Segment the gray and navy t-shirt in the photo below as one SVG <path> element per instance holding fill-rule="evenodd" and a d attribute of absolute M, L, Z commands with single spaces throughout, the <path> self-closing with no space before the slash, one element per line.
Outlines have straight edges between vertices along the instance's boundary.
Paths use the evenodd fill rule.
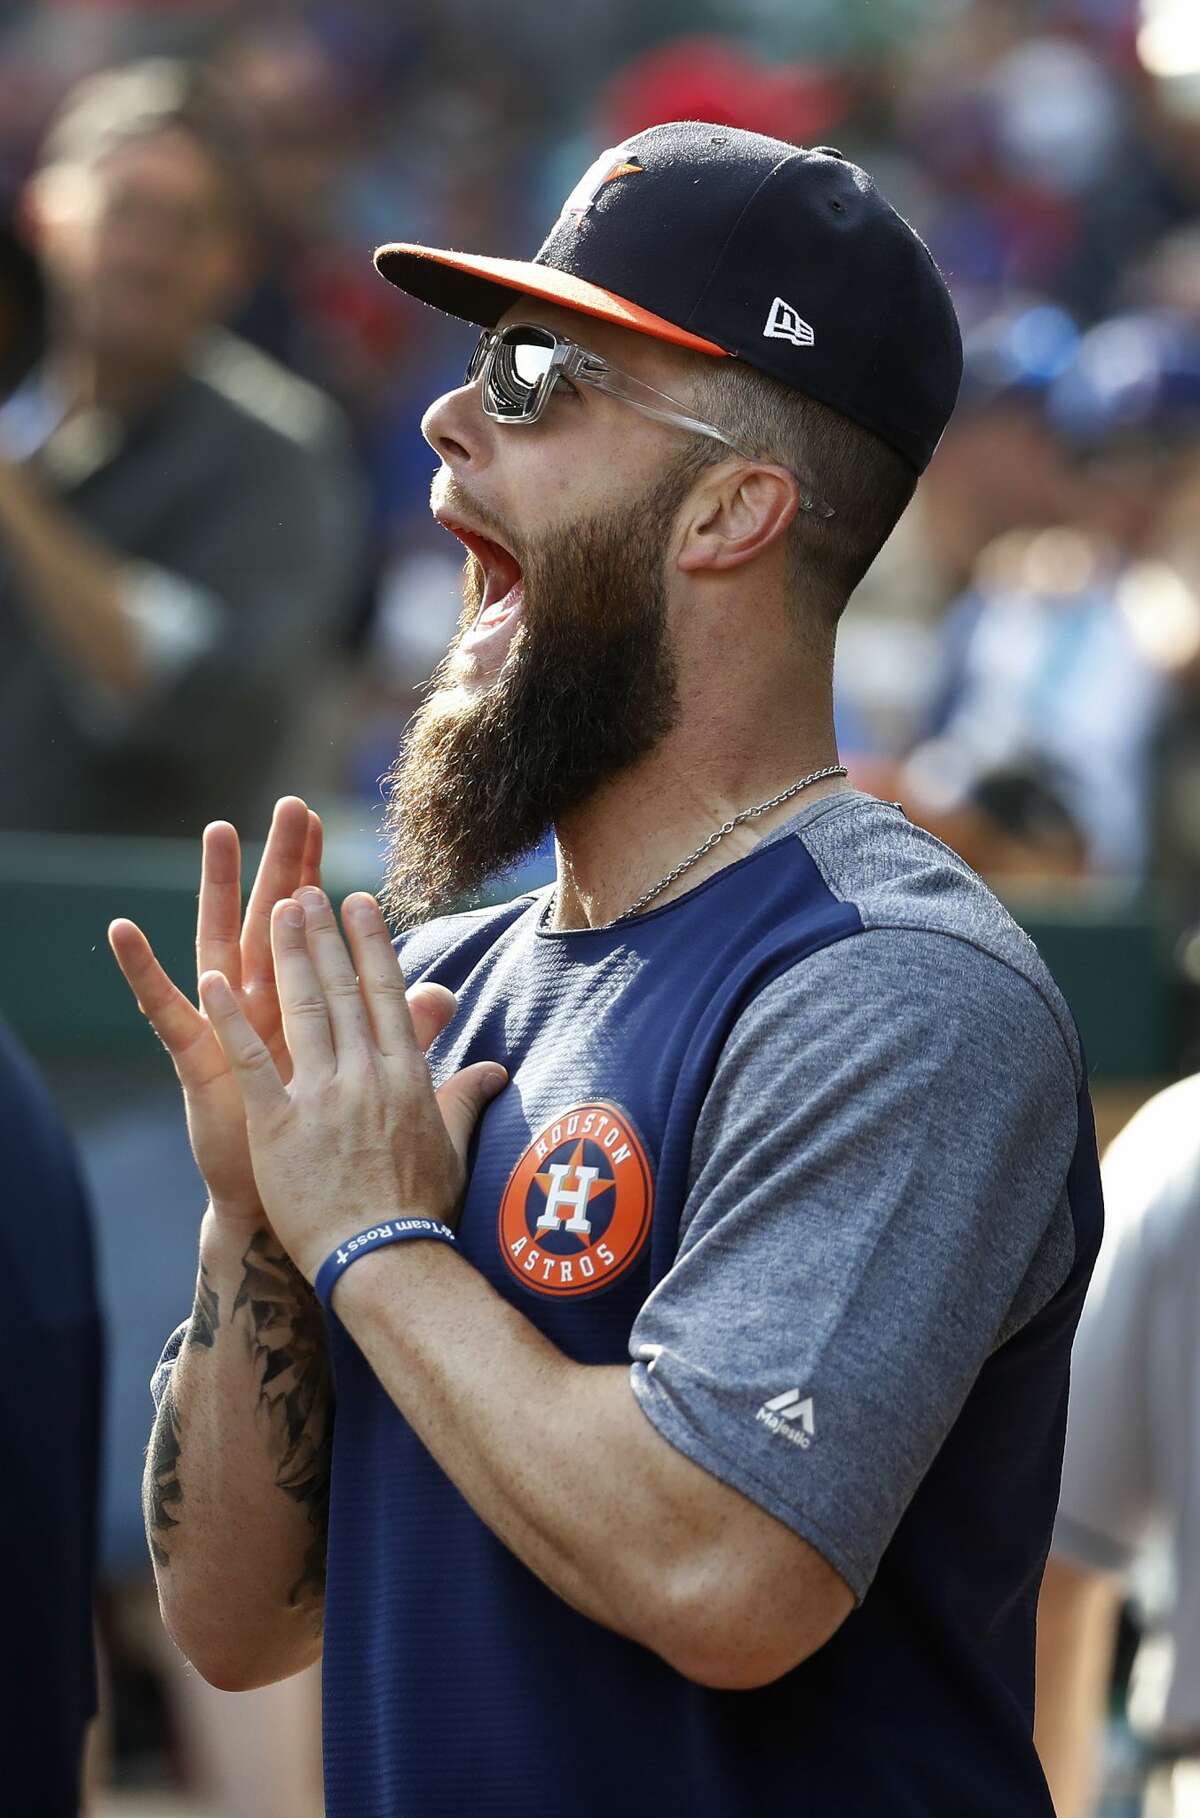
<path fill-rule="evenodd" d="M 832 1639 L 799 1667 L 763 1690 L 722 1692 L 690 1683 L 654 1654 L 577 1614 L 532 1575 L 473 1513 L 389 1400 L 337 1319 L 330 1325 L 337 1389 L 324 1665 L 328 1818 L 882 1818 L 1052 1818 L 1032 1739 L 1035 1604 L 1057 1498 L 1072 1335 L 1101 1230 L 1095 1146 L 1079 1043 L 1070 1016 L 1032 945 L 969 868 L 893 807 L 852 791 L 813 803 L 751 853 L 676 900 L 610 929 L 551 931 L 546 893 L 428 925 L 401 944 L 405 973 L 452 987 L 461 1008 L 430 1056 L 437 1080 L 476 1058 L 502 1059 L 512 1077 L 479 1126 L 459 1237 L 467 1260 L 573 1360 L 629 1366 L 637 1404 L 668 1442 L 802 1536 L 844 1576 L 858 1604 Z"/>

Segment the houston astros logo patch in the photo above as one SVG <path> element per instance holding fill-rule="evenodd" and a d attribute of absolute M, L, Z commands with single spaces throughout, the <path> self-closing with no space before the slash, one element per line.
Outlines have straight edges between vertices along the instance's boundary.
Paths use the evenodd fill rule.
<path fill-rule="evenodd" d="M 499 1244 L 509 1269 L 525 1286 L 552 1297 L 578 1296 L 596 1292 L 621 1276 L 641 1254 L 650 1226 L 653 1200 L 652 1178 L 644 1149 L 625 1112 L 607 1101 L 589 1101 L 559 1113 L 536 1133 L 513 1170 L 502 1197 L 499 1216 Z"/>

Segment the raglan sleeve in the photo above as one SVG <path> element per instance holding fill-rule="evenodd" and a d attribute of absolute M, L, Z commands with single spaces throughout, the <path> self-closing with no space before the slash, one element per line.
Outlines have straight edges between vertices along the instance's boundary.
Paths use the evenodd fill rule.
<path fill-rule="evenodd" d="M 645 1302 L 631 1331 L 632 1389 L 643 1411 L 668 1442 L 789 1526 L 823 1555 L 861 1600 L 898 1523 L 992 1350 L 1050 1299 L 1069 1273 L 1075 1247 L 1065 1184 L 1078 1133 L 1077 1060 L 1045 998 L 1023 974 L 967 943 L 938 933 L 874 929 L 810 956 L 763 988 L 726 1041 L 698 1120 L 676 1261 Z"/>

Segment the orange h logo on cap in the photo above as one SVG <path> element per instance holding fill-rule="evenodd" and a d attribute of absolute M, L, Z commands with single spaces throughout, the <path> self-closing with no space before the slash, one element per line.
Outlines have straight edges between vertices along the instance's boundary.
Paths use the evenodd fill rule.
<path fill-rule="evenodd" d="M 616 147 L 605 152 L 594 161 L 574 188 L 564 203 L 559 215 L 574 214 L 577 228 L 594 203 L 601 189 L 608 183 L 622 177 L 642 173 L 643 167 L 640 162 L 626 158 L 621 147 Z"/>

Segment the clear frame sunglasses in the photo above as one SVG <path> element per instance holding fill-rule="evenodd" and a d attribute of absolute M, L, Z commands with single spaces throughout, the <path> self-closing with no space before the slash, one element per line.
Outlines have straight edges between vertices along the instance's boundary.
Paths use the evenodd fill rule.
<path fill-rule="evenodd" d="M 481 405 L 488 418 L 506 424 L 533 424 L 541 418 L 559 379 L 585 384 L 623 401 L 650 418 L 715 440 L 747 460 L 762 458 L 736 442 L 720 429 L 688 413 L 675 399 L 619 369 L 600 356 L 538 324 L 515 324 L 482 334 L 466 369 L 466 384 L 481 382 Z M 811 489 L 805 476 L 797 474 L 803 488 L 800 507 L 823 519 L 835 516 L 834 509 Z"/>

